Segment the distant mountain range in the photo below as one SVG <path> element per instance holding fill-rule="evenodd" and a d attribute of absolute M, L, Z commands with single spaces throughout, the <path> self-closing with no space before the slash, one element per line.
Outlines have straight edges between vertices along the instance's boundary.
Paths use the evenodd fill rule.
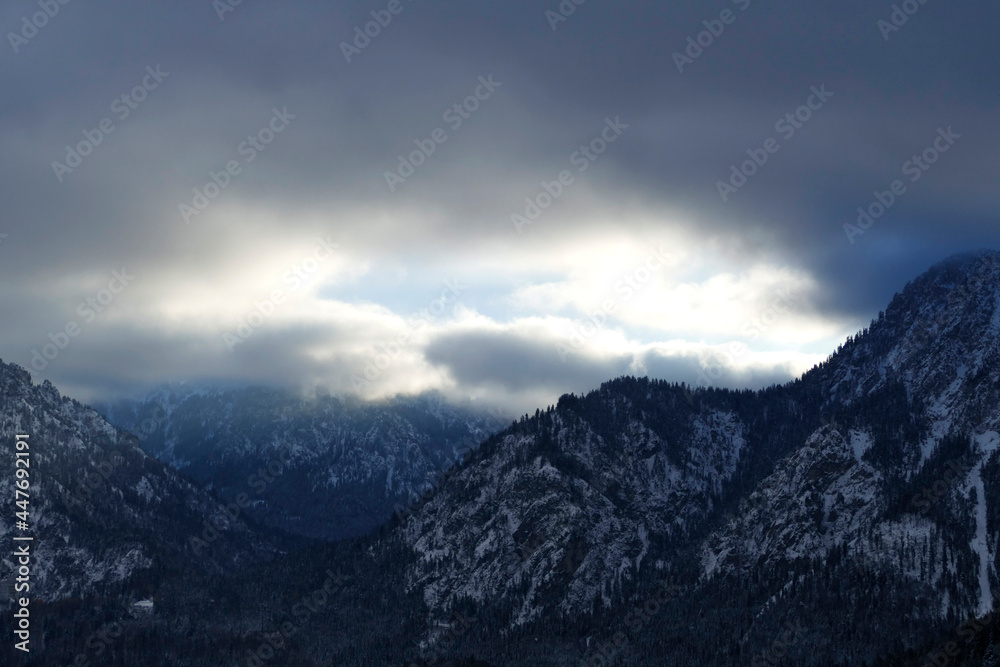
<path fill-rule="evenodd" d="M 34 536 L 30 596 L 50 601 L 83 596 L 152 577 L 161 572 L 197 570 L 217 572 L 267 559 L 277 553 L 275 536 L 248 526 L 237 511 L 228 510 L 217 498 L 142 451 L 135 436 L 115 429 L 93 410 L 59 394 L 49 382 L 34 386 L 26 370 L 0 362 L 0 466 L 0 491 L 9 511 L 0 512 L 0 536 L 8 545 L 13 535 Z M 27 434 L 30 454 L 27 531 L 15 528 L 15 435 Z M 190 540 L 207 532 L 217 536 L 215 550 L 194 555 Z M 5 549 L 0 558 L 0 579 L 9 578 L 16 567 L 11 550 Z"/>
<path fill-rule="evenodd" d="M 618 378 L 583 396 L 570 395 L 487 436 L 470 455 L 457 459 L 456 447 L 493 429 L 493 424 L 425 397 L 369 406 L 326 397 L 312 402 L 271 391 L 167 393 L 103 408 L 114 422 L 139 429 L 160 408 L 162 426 L 145 434 L 144 448 L 177 466 L 227 503 L 239 497 L 258 468 L 287 450 L 287 469 L 272 480 L 220 542 L 240 546 L 247 559 L 212 552 L 226 571 L 196 566 L 184 577 L 143 564 L 115 569 L 134 548 L 155 564 L 195 562 L 185 531 L 221 510 L 218 502 L 139 450 L 136 441 L 47 386 L 31 386 L 20 368 L 1 366 L 4 437 L 29 426 L 48 447 L 54 472 L 38 492 L 52 499 L 73 482 L 73 464 L 94 471 L 107 451 L 119 451 L 127 462 L 112 471 L 99 507 L 120 546 L 105 553 L 55 499 L 38 531 L 53 546 L 43 591 L 57 598 L 96 590 L 97 572 L 123 571 L 116 581 L 141 581 L 157 603 L 156 622 L 122 621 L 125 633 L 100 664 L 129 665 L 129 646 L 149 646 L 152 664 L 437 665 L 912 665 L 997 664 L 998 632 L 968 618 L 988 619 L 1000 590 L 1000 252 L 981 252 L 951 258 L 910 283 L 871 324 L 802 378 L 756 392 L 703 388 L 643 378 Z M 76 628 L 85 614 L 76 606 L 61 618 L 49 615 L 50 647 L 64 659 L 87 637 Z M 278 526 L 317 538 L 349 533 L 357 537 L 272 557 L 278 533 L 259 524 Z M 404 496 L 454 461 L 430 493 L 366 534 Z M 118 598 L 91 602 L 112 618 Z M 351 525 L 345 508 L 355 501 L 364 518 Z M 85 587 L 63 582 L 65 570 L 92 582 Z"/>
<path fill-rule="evenodd" d="M 513 421 L 497 411 L 456 409 L 435 393 L 369 403 L 327 395 L 305 398 L 290 392 L 261 388 L 223 390 L 207 388 L 167 387 L 138 400 L 123 400 L 95 406 L 114 426 L 138 434 L 144 450 L 231 502 L 244 492 L 252 500 L 247 513 L 262 524 L 312 538 L 334 540 L 365 534 L 431 490 L 447 469 L 488 435 Z"/>

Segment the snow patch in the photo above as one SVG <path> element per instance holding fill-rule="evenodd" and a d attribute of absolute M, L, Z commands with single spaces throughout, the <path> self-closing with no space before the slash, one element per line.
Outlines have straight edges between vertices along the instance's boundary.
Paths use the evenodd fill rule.
<path fill-rule="evenodd" d="M 987 531 L 987 524 L 985 490 L 981 475 L 982 462 L 973 471 L 969 477 L 976 492 L 976 505 L 975 510 L 976 532 L 971 544 L 972 548 L 979 558 L 979 570 L 978 574 L 980 593 L 978 616 L 984 616 L 993 610 L 993 598 L 990 584 L 989 565 L 992 561 L 989 551 Z"/>
<path fill-rule="evenodd" d="M 873 446 L 873 437 L 866 431 L 850 430 L 850 442 L 856 461 L 860 463 L 862 460 L 862 456 Z"/>
<path fill-rule="evenodd" d="M 995 431 L 987 431 L 983 433 L 975 436 L 975 441 L 980 451 L 987 455 L 987 456 L 995 451 L 1000 445 L 1000 435 Z"/>
<path fill-rule="evenodd" d="M 137 493 L 144 498 L 147 502 L 151 501 L 154 495 L 154 490 L 145 476 L 144 475 L 134 488 Z"/>

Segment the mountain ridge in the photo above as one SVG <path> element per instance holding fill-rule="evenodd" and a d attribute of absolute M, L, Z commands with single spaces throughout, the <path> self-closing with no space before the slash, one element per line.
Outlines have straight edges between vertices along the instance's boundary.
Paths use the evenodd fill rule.
<path fill-rule="evenodd" d="M 473 448 L 492 431 L 507 424 L 502 411 L 474 411 L 453 407 L 438 393 L 370 402 L 324 394 L 308 397 L 268 387 L 214 388 L 188 386 L 179 389 L 159 389 L 141 399 L 117 401 L 96 406 L 118 427 L 147 434 L 141 439 L 144 450 L 230 500 L 245 492 L 254 500 L 247 512 L 259 522 L 314 539 L 330 540 L 354 537 L 376 528 L 398 508 L 416 500 L 462 455 Z"/>
<path fill-rule="evenodd" d="M 1000 254 L 991 251 L 950 258 L 909 283 L 876 319 L 822 362 L 795 380 L 755 391 L 690 386 L 646 378 L 620 377 L 582 395 L 566 394 L 554 404 L 489 435 L 470 453 L 454 460 L 433 491 L 370 534 L 284 556 L 271 565 L 232 570 L 220 581 L 208 573 L 197 575 L 230 615 L 206 607 L 198 632 L 158 625 L 155 636 L 164 646 L 212 646 L 213 655 L 196 664 L 238 664 L 245 658 L 212 641 L 214 635 L 257 646 L 252 628 L 280 628 L 286 613 L 334 564 L 350 573 L 349 582 L 283 651 L 295 664 L 432 664 L 461 659 L 508 665 L 630 664 L 759 665 L 781 655 L 786 662 L 807 667 L 861 665 L 918 650 L 993 607 L 1000 582 Z M 158 589 L 166 609 L 195 609 L 210 593 L 177 583 Z"/>
<path fill-rule="evenodd" d="M 712 578 L 778 577 L 781 586 L 758 592 L 768 600 L 793 580 L 778 570 L 814 572 L 816 559 L 834 557 L 860 572 L 880 572 L 899 593 L 885 602 L 897 610 L 910 590 L 919 599 L 939 598 L 938 603 L 919 603 L 915 611 L 928 627 L 991 607 L 996 586 L 997 502 L 1000 480 L 982 472 L 996 469 L 1000 422 L 1000 367 L 995 326 L 1000 322 L 1000 253 L 989 251 L 948 258 L 906 286 L 877 320 L 842 345 L 830 358 L 790 383 L 754 392 L 689 387 L 627 378 L 580 397 L 565 394 L 556 406 L 491 437 L 427 504 L 393 534 L 417 559 L 406 571 L 407 588 L 422 591 L 431 627 L 461 605 L 503 609 L 509 632 L 543 618 L 583 619 L 594 615 L 595 606 L 610 609 L 657 570 L 683 571 L 679 552 L 663 543 L 678 538 L 701 556 L 700 572 L 688 573 L 702 590 L 713 588 Z M 913 480 L 921 475 L 934 485 L 944 464 L 934 452 L 967 435 L 970 464 L 939 500 L 937 513 L 925 517 L 908 502 Z M 626 475 L 593 454 L 612 443 L 662 472 L 652 476 L 633 470 Z M 692 512 L 685 531 L 670 530 L 653 507 L 671 497 Z M 728 421 L 730 434 L 713 433 L 705 446 L 690 435 L 707 423 Z M 644 399 L 673 409 L 674 425 L 650 428 L 654 407 Z M 709 490 L 689 484 L 700 474 L 716 475 L 719 483 Z M 766 532 L 747 544 L 748 527 L 769 532 L 778 521 L 785 533 Z M 961 574 L 948 574 L 933 553 L 953 562 Z M 713 445 L 721 448 L 715 464 L 703 457 Z M 604 414 L 594 415 L 595 403 L 604 401 Z M 637 503 L 639 520 L 626 517 Z M 816 626 L 834 622 L 821 613 Z M 817 644 L 833 650 L 829 638 Z M 679 517 L 676 502 L 668 516 Z"/>

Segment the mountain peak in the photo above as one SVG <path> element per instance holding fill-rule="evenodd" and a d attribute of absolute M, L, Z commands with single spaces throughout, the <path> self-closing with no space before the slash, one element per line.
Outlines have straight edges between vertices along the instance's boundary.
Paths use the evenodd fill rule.
<path fill-rule="evenodd" d="M 934 297 L 933 289 L 946 292 L 956 288 L 975 289 L 986 289 L 995 294 L 1000 288 L 1000 251 L 984 249 L 954 255 L 938 263 L 905 287 L 901 296 L 906 297 L 911 292 L 918 290 L 920 298 Z M 930 294 L 925 291 L 932 290 Z"/>
<path fill-rule="evenodd" d="M 996 261 L 1000 260 L 1000 251 L 987 248 L 983 248 L 977 250 L 967 251 L 955 254 L 943 260 L 932 267 L 929 271 L 933 271 L 940 267 L 967 267 L 974 266 L 978 263 L 985 261 Z"/>

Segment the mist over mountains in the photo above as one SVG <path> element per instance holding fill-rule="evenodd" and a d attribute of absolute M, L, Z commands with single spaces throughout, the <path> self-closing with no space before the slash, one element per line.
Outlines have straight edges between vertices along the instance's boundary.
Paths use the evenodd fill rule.
<path fill-rule="evenodd" d="M 653 667 L 1000 667 L 1000 624 L 993 622 L 1000 589 L 1000 314 L 998 3 L 845 0 L 832 5 L 735 0 L 617 3 L 565 0 L 441 3 L 386 0 L 179 3 L 9 0 L 0 12 L 5 57 L 0 58 L 0 620 L 0 667 Z"/>
<path fill-rule="evenodd" d="M 306 399 L 276 390 L 164 389 L 141 399 L 100 406 L 108 418 L 141 434 L 124 431 L 13 365 L 0 365 L 3 433 L 30 432 L 34 449 L 35 578 L 32 589 L 47 650 L 38 664 L 65 664 L 81 653 L 97 664 L 130 665 L 140 647 L 157 647 L 151 664 L 281 664 L 694 665 L 909 665 L 959 637 L 953 664 L 990 653 L 1000 525 L 1000 253 L 983 251 L 950 258 L 911 282 L 876 319 L 819 365 L 793 382 L 753 392 L 701 387 L 625 376 L 502 425 L 496 415 L 468 413 L 429 395 L 370 404 L 329 396 Z M 115 641 L 88 642 L 100 624 L 116 629 Z M 131 605 L 148 597 L 156 606 L 150 616 L 136 616 Z M 6 538 L 15 528 L 3 516 L 0 531 Z"/>
<path fill-rule="evenodd" d="M 433 393 L 372 403 L 320 394 L 307 399 L 288 392 L 258 388 L 239 390 L 196 389 L 190 387 L 160 390 L 140 399 L 120 401 L 96 406 L 116 427 L 140 434 L 142 449 L 230 501 L 243 492 L 253 498 L 247 513 L 262 524 L 308 537 L 331 540 L 358 536 L 382 524 L 398 506 L 406 506 L 434 487 L 441 475 L 493 431 L 511 422 L 500 410 L 475 412 L 450 406 L 441 396 Z"/>

